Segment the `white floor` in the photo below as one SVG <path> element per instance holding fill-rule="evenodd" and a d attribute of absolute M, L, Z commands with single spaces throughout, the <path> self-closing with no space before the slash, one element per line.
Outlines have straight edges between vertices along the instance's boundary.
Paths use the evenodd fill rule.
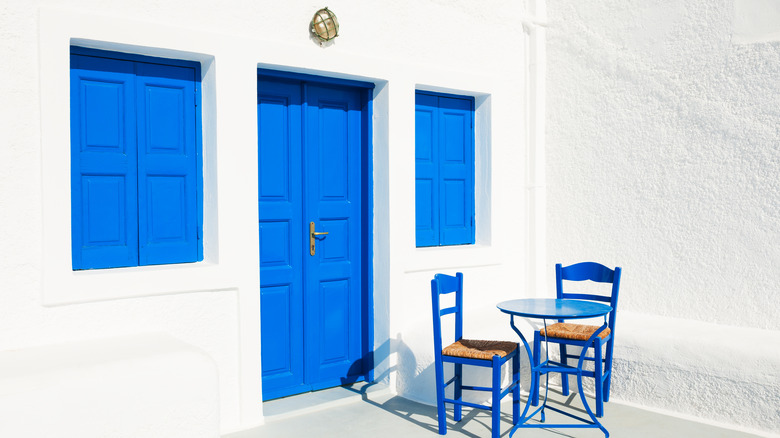
<path fill-rule="evenodd" d="M 337 388 L 264 403 L 267 423 L 255 429 L 227 435 L 222 438 L 283 438 L 287 437 L 390 438 L 432 438 L 438 435 L 435 407 L 418 403 L 393 395 L 385 388 L 362 384 L 351 387 Z M 754 438 L 759 436 L 668 416 L 611 402 L 605 405 L 605 415 L 601 421 L 613 438 L 683 437 L 688 438 Z M 474 438 L 491 437 L 489 412 L 465 408 L 463 421 L 455 424 L 448 410 L 448 436 Z M 599 429 L 551 429 L 521 429 L 513 436 L 522 438 L 605 437 Z M 584 416 L 577 394 L 566 397 L 550 391 L 550 404 L 554 406 L 567 405 L 566 409 Z M 511 426 L 511 403 L 504 403 L 501 433 L 502 438 L 508 437 Z M 562 421 L 563 417 L 548 411 L 546 424 Z"/>

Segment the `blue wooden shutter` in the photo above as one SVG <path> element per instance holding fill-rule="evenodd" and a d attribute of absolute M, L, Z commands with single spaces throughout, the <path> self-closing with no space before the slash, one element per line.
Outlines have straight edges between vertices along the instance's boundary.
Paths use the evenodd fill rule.
<path fill-rule="evenodd" d="M 475 240 L 473 219 L 474 211 L 474 142 L 473 119 L 473 100 L 469 98 L 458 98 L 439 96 L 439 163 L 440 231 L 440 245 L 473 244 Z"/>
<path fill-rule="evenodd" d="M 416 96 L 415 143 L 415 167 L 416 183 L 415 187 L 416 243 L 417 247 L 444 245 L 471 244 L 475 243 L 474 209 L 474 98 L 418 92 Z"/>
<path fill-rule="evenodd" d="M 136 67 L 137 82 L 138 168 L 139 257 L 140 265 L 193 262 L 198 260 L 197 155 L 195 101 L 195 69 L 191 68 L 137 62 Z"/>
<path fill-rule="evenodd" d="M 415 209 L 416 231 L 416 246 L 421 247 L 439 245 L 439 195 L 438 140 L 439 136 L 438 121 L 438 97 L 429 95 L 416 93 L 415 122 Z"/>
<path fill-rule="evenodd" d="M 72 55 L 71 60 L 71 188 L 72 210 L 72 256 L 73 269 L 82 269 L 135 266 L 138 258 L 137 252 L 138 244 L 137 222 L 135 101 L 132 62 Z"/>

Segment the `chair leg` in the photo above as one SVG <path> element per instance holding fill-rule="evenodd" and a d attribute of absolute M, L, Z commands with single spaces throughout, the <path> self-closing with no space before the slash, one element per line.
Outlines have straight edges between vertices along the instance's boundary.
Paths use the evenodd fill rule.
<path fill-rule="evenodd" d="M 462 401 L 462 387 L 463 381 L 462 379 L 463 375 L 462 373 L 463 365 L 457 362 L 454 366 L 455 377 L 454 386 L 454 399 L 458 401 Z M 454 421 L 457 422 L 461 421 L 462 417 L 462 404 L 454 404 Z"/>
<path fill-rule="evenodd" d="M 603 398 L 604 402 L 609 402 L 610 395 L 612 362 L 613 358 L 613 343 L 611 339 L 607 344 L 605 362 L 604 367 L 605 379 L 603 385 L 604 389 L 603 394 Z"/>
<path fill-rule="evenodd" d="M 496 355 L 492 360 L 492 407 L 491 411 L 492 415 L 492 425 L 491 429 L 493 438 L 500 438 L 500 414 L 501 396 L 500 398 L 501 390 L 501 366 L 500 357 Z"/>
<path fill-rule="evenodd" d="M 594 381 L 596 405 L 596 417 L 603 417 L 603 381 L 602 376 L 603 368 L 601 339 L 597 337 L 595 341 L 594 350 Z"/>
<path fill-rule="evenodd" d="M 512 424 L 516 424 L 519 420 L 520 416 L 520 356 L 519 344 L 515 350 L 515 354 L 512 360 L 512 381 L 515 385 L 515 386 L 512 392 L 512 404 L 513 408 L 512 412 L 513 418 Z"/>
<path fill-rule="evenodd" d="M 535 380 L 535 384 L 532 384 L 529 390 L 529 396 L 531 400 L 533 406 L 537 406 L 539 403 L 539 397 L 541 374 L 540 374 L 532 369 L 531 372 L 537 376 Z M 533 367 L 536 368 L 540 363 L 540 351 L 541 337 L 539 331 L 535 331 L 534 335 L 533 350 Z M 534 380 L 532 376 L 532 382 Z"/>
<path fill-rule="evenodd" d="M 438 430 L 440 435 L 445 435 L 447 431 L 446 416 L 444 397 L 444 384 L 443 363 L 440 352 L 437 352 L 435 359 L 436 389 L 437 405 Z"/>
<path fill-rule="evenodd" d="M 611 371 L 605 364 L 605 374 L 603 377 L 603 384 L 602 382 L 603 390 L 603 402 L 609 402 L 610 389 L 611 379 Z"/>
<path fill-rule="evenodd" d="M 569 381 L 568 374 L 561 373 L 561 386 L 563 395 L 569 395 L 570 390 L 569 389 Z M 566 348 L 566 344 L 559 344 L 560 354 L 560 362 L 564 365 L 568 365 L 568 357 Z"/>

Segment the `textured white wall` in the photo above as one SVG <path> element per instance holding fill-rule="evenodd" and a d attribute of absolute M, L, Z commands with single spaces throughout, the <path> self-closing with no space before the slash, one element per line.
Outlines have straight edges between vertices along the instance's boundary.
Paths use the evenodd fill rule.
<path fill-rule="evenodd" d="M 208 353 L 219 369 L 220 422 L 223 432 L 249 427 L 261 422 L 256 183 L 255 67 L 260 66 L 373 81 L 377 84 L 374 103 L 375 337 L 379 378 L 390 377 L 401 389 L 432 402 L 433 380 L 419 377 L 418 371 L 430 367 L 431 344 L 429 281 L 435 272 L 465 270 L 473 311 L 468 324 L 486 334 L 507 333 L 507 320 L 496 318 L 495 302 L 532 292 L 523 290 L 527 234 L 526 177 L 526 93 L 524 33 L 517 23 L 523 14 L 521 2 L 416 0 L 377 2 L 338 0 L 327 3 L 341 21 L 341 37 L 322 48 L 308 34 L 309 19 L 323 3 L 244 0 L 222 3 L 203 0 L 140 0 L 107 2 L 100 0 L 11 0 L 0 3 L 0 71 L 0 162 L 5 164 L 0 180 L 0 351 L 149 332 L 165 332 Z M 112 272 L 74 273 L 69 270 L 68 45 L 72 42 L 107 49 L 196 60 L 204 62 L 204 169 L 206 261 L 185 267 L 142 267 Z M 418 88 L 475 95 L 478 103 L 478 245 L 458 248 L 416 250 L 414 240 L 414 92 Z"/>
<path fill-rule="evenodd" d="M 549 0 L 547 157 L 549 265 L 574 262 L 591 259 L 623 268 L 621 309 L 738 326 L 780 329 L 780 285 L 780 119 L 780 42 L 734 45 L 731 34 L 734 9 L 731 2 L 619 1 L 584 2 Z"/>
<path fill-rule="evenodd" d="M 549 0 L 547 38 L 547 247 L 550 279 L 553 264 L 592 260 L 623 268 L 618 321 L 613 398 L 622 401 L 771 434 L 776 433 L 780 358 L 776 345 L 780 330 L 780 177 L 780 41 L 753 19 L 774 14 L 762 1 L 706 2 L 607 0 L 592 2 Z"/>

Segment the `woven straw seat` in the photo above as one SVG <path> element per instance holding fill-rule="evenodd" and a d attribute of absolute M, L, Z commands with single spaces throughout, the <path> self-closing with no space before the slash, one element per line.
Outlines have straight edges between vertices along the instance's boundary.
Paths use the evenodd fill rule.
<path fill-rule="evenodd" d="M 543 336 L 547 335 L 548 337 L 575 340 L 587 341 L 594 332 L 598 330 L 600 326 L 576 324 L 570 323 L 556 323 L 547 327 L 547 330 L 543 329 L 540 330 L 540 334 Z M 610 328 L 606 328 L 598 335 L 601 339 L 605 339 L 611 332 Z"/>
<path fill-rule="evenodd" d="M 512 342 L 502 341 L 470 340 L 462 339 L 442 349 L 443 356 L 449 356 L 476 359 L 492 360 L 493 356 L 505 357 L 517 348 L 517 344 Z"/>

